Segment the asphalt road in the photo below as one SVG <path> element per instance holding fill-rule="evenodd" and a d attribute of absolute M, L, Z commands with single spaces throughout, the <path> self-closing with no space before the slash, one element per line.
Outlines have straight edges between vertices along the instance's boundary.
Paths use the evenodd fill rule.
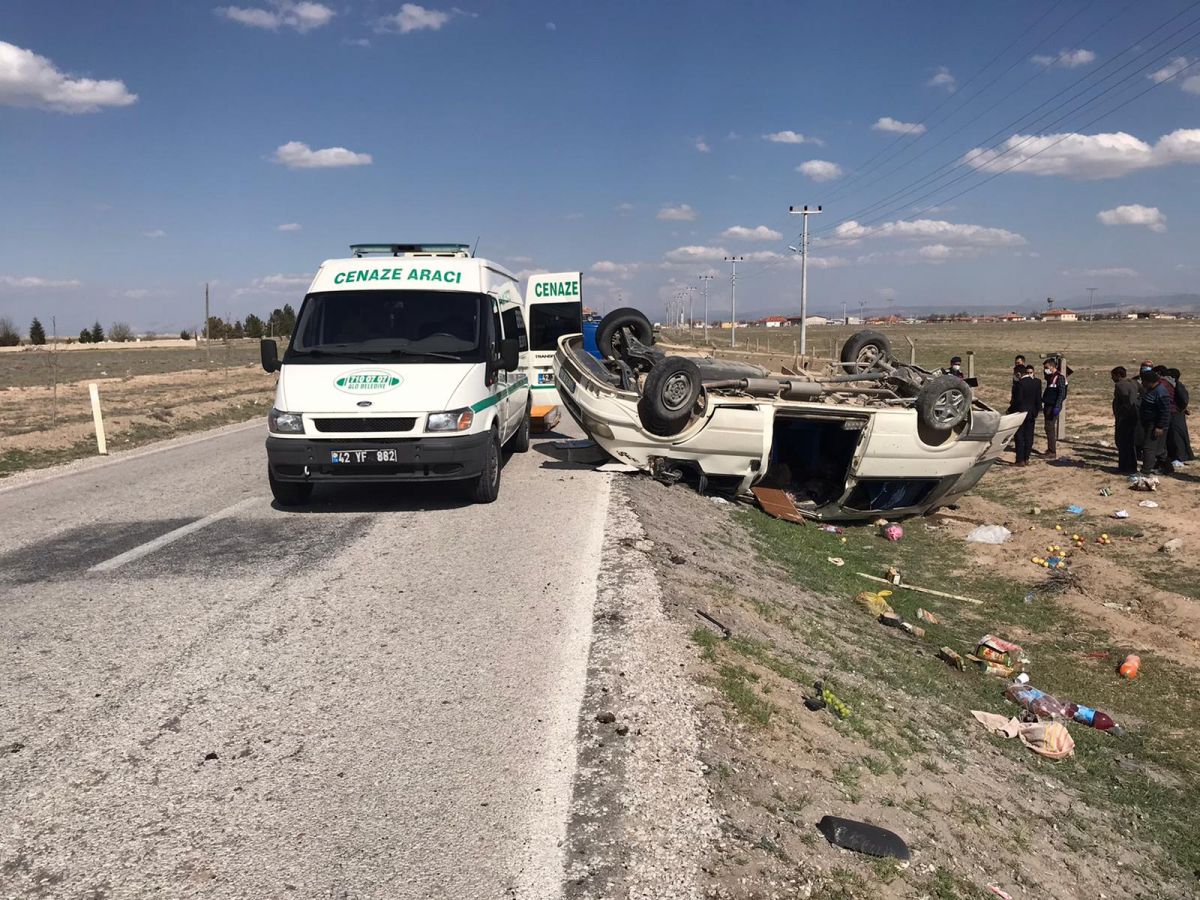
<path fill-rule="evenodd" d="M 316 494 L 314 507 L 297 513 L 272 509 L 265 479 L 264 429 L 254 426 L 0 484 L 0 897 L 553 897 L 557 894 L 608 489 L 607 476 L 553 460 L 536 447 L 506 461 L 498 503 L 474 507 L 449 499 L 441 486 L 357 486 Z"/>

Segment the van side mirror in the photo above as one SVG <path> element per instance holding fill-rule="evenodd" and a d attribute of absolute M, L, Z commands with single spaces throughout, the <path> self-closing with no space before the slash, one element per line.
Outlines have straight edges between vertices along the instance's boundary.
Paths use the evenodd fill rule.
<path fill-rule="evenodd" d="M 519 367 L 519 343 L 516 338 L 500 340 L 499 344 L 501 367 L 508 371 L 516 371 Z"/>
<path fill-rule="evenodd" d="M 278 346 L 275 340 L 265 338 L 260 340 L 260 356 L 262 368 L 269 373 L 275 372 L 281 369 L 281 363 L 278 356 Z"/>

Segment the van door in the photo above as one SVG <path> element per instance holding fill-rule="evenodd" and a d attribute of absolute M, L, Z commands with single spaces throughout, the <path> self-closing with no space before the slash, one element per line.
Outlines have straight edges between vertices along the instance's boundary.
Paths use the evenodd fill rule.
<path fill-rule="evenodd" d="M 506 308 L 501 315 L 505 333 L 508 338 L 516 337 L 520 354 L 519 373 L 525 377 L 528 382 L 532 384 L 531 357 L 529 350 L 528 337 L 521 308 L 514 305 Z M 525 405 L 524 392 L 516 389 L 513 394 L 514 429 L 520 427 Z"/>
<path fill-rule="evenodd" d="M 496 382 L 493 388 L 500 398 L 497 404 L 497 412 L 502 443 L 507 441 L 509 435 L 513 433 L 513 418 L 512 409 L 514 401 L 509 389 L 518 373 L 511 373 L 501 367 L 497 369 Z M 493 357 L 498 359 L 500 342 L 505 338 L 502 317 L 500 313 L 497 299 L 492 296 L 491 301 L 495 342 L 492 349 Z"/>

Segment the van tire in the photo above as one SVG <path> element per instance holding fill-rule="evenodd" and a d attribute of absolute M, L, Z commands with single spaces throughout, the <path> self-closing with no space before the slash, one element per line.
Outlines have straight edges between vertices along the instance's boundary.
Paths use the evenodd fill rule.
<path fill-rule="evenodd" d="M 879 359 L 891 362 L 893 358 L 890 342 L 887 336 L 879 332 L 868 330 L 864 330 L 852 334 L 843 345 L 840 356 L 843 367 L 847 372 L 854 373 L 869 371 L 874 367 L 875 360 Z"/>
<path fill-rule="evenodd" d="M 668 357 L 652 368 L 644 383 L 641 397 L 637 406 L 639 420 L 646 431 L 661 437 L 671 437 L 683 431 L 694 415 L 702 390 L 700 370 L 693 360 L 682 357 Z"/>
<path fill-rule="evenodd" d="M 493 502 L 498 498 L 500 482 L 501 458 L 501 447 L 498 429 L 493 425 L 485 450 L 483 470 L 477 478 L 467 482 L 469 498 L 474 502 L 484 504 Z"/>
<path fill-rule="evenodd" d="M 531 414 L 531 398 L 526 404 L 522 421 L 517 430 L 510 439 L 510 449 L 515 453 L 526 453 L 530 448 Z"/>
<path fill-rule="evenodd" d="M 269 485 L 275 501 L 280 507 L 294 507 L 304 505 L 310 500 L 314 485 L 310 482 L 290 482 L 278 481 L 269 472 Z"/>
<path fill-rule="evenodd" d="M 653 344 L 653 328 L 647 317 L 640 311 L 634 308 L 619 308 L 604 316 L 596 330 L 596 342 L 598 350 L 605 359 L 615 359 L 620 358 L 614 340 L 620 331 L 628 328 L 634 337 L 643 344 L 649 346 Z"/>
<path fill-rule="evenodd" d="M 972 392 L 970 387 L 962 378 L 952 374 L 943 374 L 928 380 L 921 388 L 916 398 L 916 408 L 921 421 L 924 425 L 937 432 L 950 432 L 969 417 L 972 400 Z"/>

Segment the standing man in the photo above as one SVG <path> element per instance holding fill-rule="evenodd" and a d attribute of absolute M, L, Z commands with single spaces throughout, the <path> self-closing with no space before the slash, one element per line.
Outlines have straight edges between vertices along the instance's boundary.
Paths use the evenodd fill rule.
<path fill-rule="evenodd" d="M 1047 358 L 1044 363 L 1044 373 L 1046 384 L 1042 397 L 1047 443 L 1047 450 L 1045 454 L 1046 458 L 1056 458 L 1058 421 L 1066 395 L 1066 380 L 1059 371 L 1056 360 Z"/>
<path fill-rule="evenodd" d="M 1192 461 L 1196 458 L 1191 448 L 1187 422 L 1188 409 L 1190 401 L 1189 392 L 1182 382 L 1180 371 L 1175 368 L 1170 368 L 1167 373 L 1174 379 L 1175 387 L 1175 399 L 1177 411 L 1172 421 L 1171 430 L 1168 436 L 1170 444 L 1172 436 L 1177 454 L 1170 458 L 1184 462 Z"/>
<path fill-rule="evenodd" d="M 1010 399 L 1010 408 L 1016 405 L 1017 399 L 1018 386 L 1025 374 L 1026 366 L 1026 361 L 1024 355 L 1017 355 L 1014 360 L 1012 380 L 1012 389 Z"/>
<path fill-rule="evenodd" d="M 1026 366 L 1022 372 L 1022 376 L 1013 387 L 1013 401 L 1007 411 L 1009 413 L 1024 412 L 1026 417 L 1017 431 L 1015 438 L 1016 465 L 1022 467 L 1028 466 L 1034 439 L 1038 414 L 1041 403 L 1041 389 L 1032 366 Z"/>
<path fill-rule="evenodd" d="M 957 356 L 952 356 L 948 369 L 948 373 L 956 375 L 960 378 L 964 378 L 961 365 L 961 357 Z"/>
<path fill-rule="evenodd" d="M 1137 470 L 1137 439 L 1139 388 L 1135 382 L 1127 377 L 1127 370 L 1119 365 L 1110 371 L 1114 386 L 1112 405 L 1114 420 L 1114 440 L 1118 453 L 1118 471 L 1122 474 L 1134 474 Z"/>
<path fill-rule="evenodd" d="M 1166 434 L 1170 421 L 1170 396 L 1164 384 L 1153 368 L 1143 366 L 1140 372 L 1142 391 L 1139 413 L 1139 422 L 1142 434 L 1141 446 L 1142 464 L 1142 473 L 1148 475 L 1154 474 L 1159 467 L 1167 465 L 1166 454 Z"/>

